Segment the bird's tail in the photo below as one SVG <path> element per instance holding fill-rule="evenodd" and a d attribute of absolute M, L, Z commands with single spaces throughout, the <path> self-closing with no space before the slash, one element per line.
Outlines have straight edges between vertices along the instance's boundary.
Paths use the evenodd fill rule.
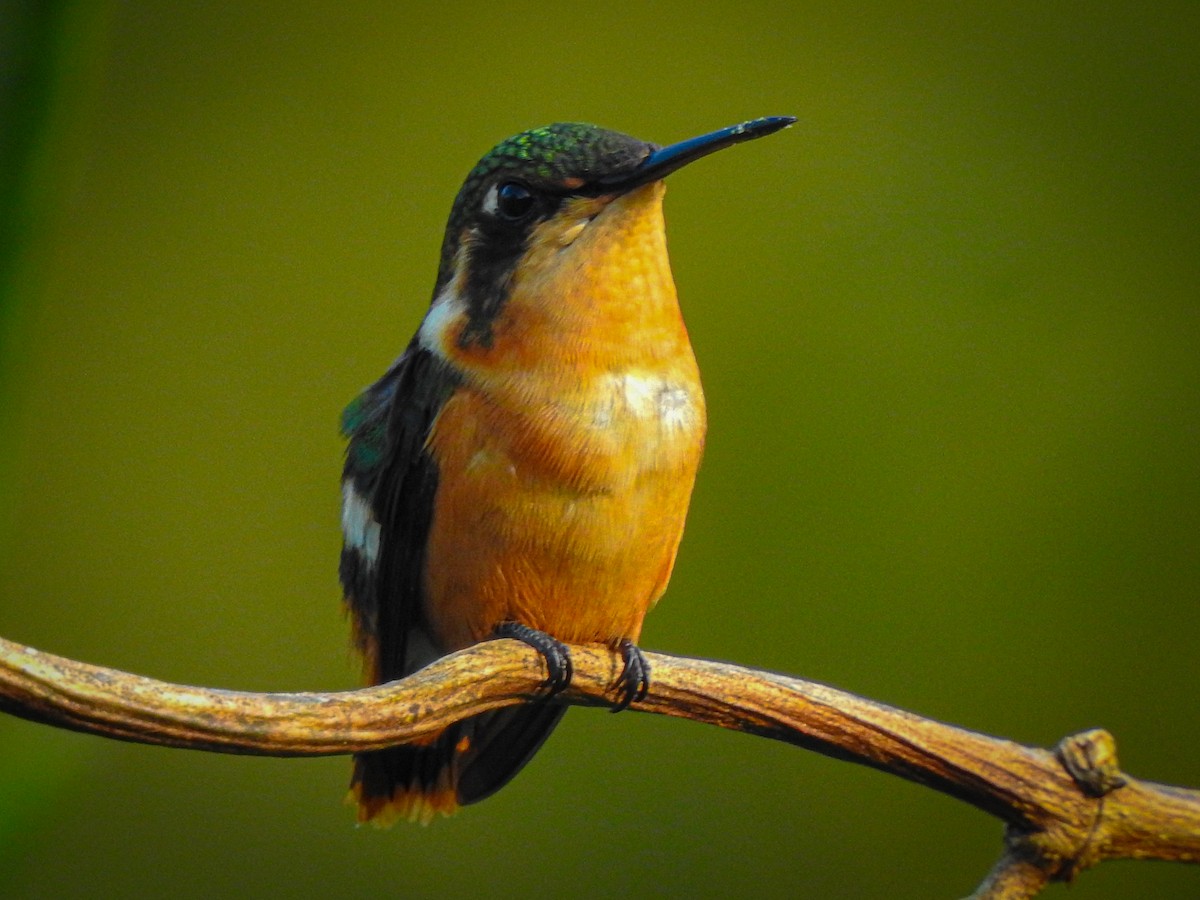
<path fill-rule="evenodd" d="M 490 712 L 464 720 L 439 733 L 427 743 L 407 745 L 356 755 L 350 797 L 358 805 L 358 821 L 385 827 L 402 818 L 427 824 L 438 814 L 451 815 L 460 807 L 487 798 L 514 777 L 544 742 L 566 711 L 567 706 L 544 701 Z"/>

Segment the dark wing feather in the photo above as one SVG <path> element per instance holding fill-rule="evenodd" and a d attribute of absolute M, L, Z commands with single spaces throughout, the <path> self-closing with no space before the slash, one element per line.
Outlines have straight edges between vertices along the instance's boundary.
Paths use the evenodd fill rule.
<path fill-rule="evenodd" d="M 437 413 L 457 383 L 452 371 L 414 341 L 383 377 L 352 402 L 343 415 L 342 431 L 349 439 L 342 485 L 351 485 L 356 501 L 366 506 L 378 527 L 377 551 L 372 555 L 345 535 L 339 570 L 346 602 L 353 618 L 357 643 L 367 659 L 372 679 L 378 683 L 401 677 L 430 660 L 413 661 L 409 642 L 421 628 L 424 557 L 437 482 L 437 468 L 424 447 Z"/>
<path fill-rule="evenodd" d="M 383 682 L 401 678 L 432 660 L 416 642 L 430 643 L 424 625 L 423 570 L 438 478 L 437 469 L 425 446 L 438 413 L 458 383 L 452 371 L 414 341 L 394 366 L 345 410 L 342 431 L 349 439 L 343 482 L 347 507 L 343 519 L 346 534 L 339 571 L 359 647 L 366 657 L 372 681 Z M 482 800 L 510 780 L 527 762 L 563 716 L 566 706 L 536 704 L 486 713 L 454 724 L 427 744 L 404 745 L 356 756 L 352 790 L 359 804 L 359 819 L 386 822 L 397 816 L 426 820 L 436 812 L 449 813 L 459 805 Z M 379 537 L 372 554 L 361 517 L 368 508 Z"/>

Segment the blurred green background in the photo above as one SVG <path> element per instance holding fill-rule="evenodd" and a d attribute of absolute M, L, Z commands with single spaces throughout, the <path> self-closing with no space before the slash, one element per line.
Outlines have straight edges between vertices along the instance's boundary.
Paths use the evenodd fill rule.
<path fill-rule="evenodd" d="M 248 689 L 335 689 L 357 684 L 337 590 L 340 407 L 400 352 L 426 308 L 445 216 L 463 175 L 496 140 L 537 123 L 585 119 L 664 143 L 766 113 L 801 117 L 789 132 L 715 156 L 671 178 L 667 209 L 674 268 L 710 398 L 710 440 L 674 582 L 644 632 L 646 647 L 788 671 L 969 727 L 1044 746 L 1087 726 L 1111 728 L 1131 774 L 1200 786 L 1200 715 L 1200 5 L 1193 3 L 828 3 L 496 4 L 11 3 L 1 12 L 0 634 L 58 653 L 176 681 Z M 1000 825 L 973 809 L 890 777 L 758 739 L 665 719 L 578 709 L 509 789 L 431 828 L 357 829 L 342 803 L 349 761 L 252 759 L 137 747 L 0 718 L 0 897 L 380 896 L 947 897 L 968 893 L 1000 851 Z M 1120 862 L 1083 874 L 1072 897 L 1197 897 L 1200 868 Z"/>

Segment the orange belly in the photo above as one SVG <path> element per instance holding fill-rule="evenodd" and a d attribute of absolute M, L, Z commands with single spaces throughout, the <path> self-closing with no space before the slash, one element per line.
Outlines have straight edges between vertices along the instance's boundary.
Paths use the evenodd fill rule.
<path fill-rule="evenodd" d="M 448 650 L 486 638 L 501 621 L 519 621 L 568 642 L 637 640 L 645 614 L 664 591 L 673 566 L 704 441 L 704 401 L 690 351 L 662 372 L 598 376 L 589 388 L 543 402 L 532 401 L 527 391 L 462 389 L 442 408 L 428 444 L 440 470 L 426 565 L 427 620 L 435 640 Z"/>

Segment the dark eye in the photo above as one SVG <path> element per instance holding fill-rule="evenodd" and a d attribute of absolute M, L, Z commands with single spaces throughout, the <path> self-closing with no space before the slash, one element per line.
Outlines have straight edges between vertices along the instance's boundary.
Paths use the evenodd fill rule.
<path fill-rule="evenodd" d="M 532 192 L 522 184 L 514 182 L 505 182 L 498 187 L 496 197 L 496 212 L 500 218 L 512 222 L 516 222 L 525 216 L 534 208 L 535 198 Z"/>

